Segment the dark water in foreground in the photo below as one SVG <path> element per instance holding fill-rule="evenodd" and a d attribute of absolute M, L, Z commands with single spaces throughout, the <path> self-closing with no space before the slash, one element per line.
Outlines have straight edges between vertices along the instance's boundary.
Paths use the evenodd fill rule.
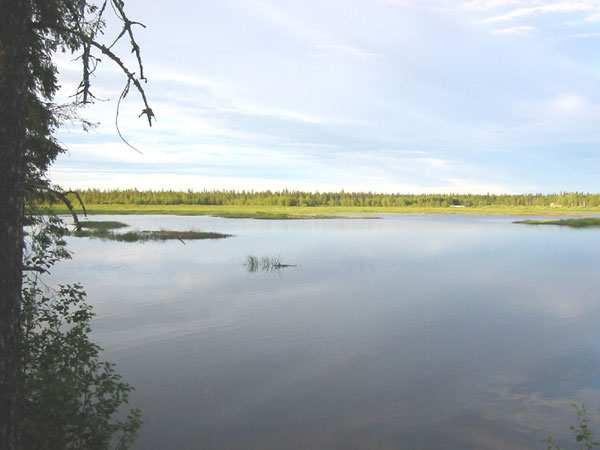
<path fill-rule="evenodd" d="M 163 216 L 103 216 L 107 220 L 121 220 L 141 229 L 195 229 L 236 234 L 228 240 L 135 244 L 71 238 L 75 259 L 62 265 L 54 272 L 62 280 L 84 282 L 98 315 L 94 323 L 94 335 L 128 381 L 137 387 L 133 402 L 144 410 L 144 426 L 138 442 L 138 449 L 213 450 L 416 449 L 542 449 L 548 432 L 561 437 L 575 418 L 569 401 L 583 399 L 591 412 L 600 411 L 600 231 L 514 225 L 511 218 L 454 216 L 387 216 L 382 220 L 271 221 Z M 299 267 L 268 273 L 249 273 L 243 265 L 248 254 L 276 256 Z"/>

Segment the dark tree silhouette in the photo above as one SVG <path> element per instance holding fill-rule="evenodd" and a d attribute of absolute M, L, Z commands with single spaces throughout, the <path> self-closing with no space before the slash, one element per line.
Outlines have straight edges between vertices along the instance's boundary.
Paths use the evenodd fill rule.
<path fill-rule="evenodd" d="M 118 102 L 125 98 L 133 85 L 140 95 L 143 105 L 140 116 L 144 115 L 151 126 L 154 115 L 149 105 L 143 86 L 145 79 L 139 45 L 135 41 L 134 27 L 143 25 L 128 18 L 123 0 L 0 0 L 0 450 L 14 450 L 19 448 L 16 430 L 19 416 L 16 376 L 18 372 L 17 343 L 21 303 L 23 268 L 23 232 L 26 199 L 41 197 L 65 197 L 58 189 L 51 187 L 46 175 L 48 167 L 63 150 L 52 134 L 63 121 L 76 118 L 78 106 L 93 102 L 92 76 L 102 58 L 110 60 L 120 68 L 125 78 L 125 85 Z M 58 68 L 52 60 L 58 51 L 78 55 L 82 68 L 81 82 L 72 103 L 67 105 L 58 105 L 53 101 L 58 88 Z M 122 39 L 127 39 L 137 62 L 137 69 L 132 71 L 114 50 L 115 44 Z M 105 17 L 110 12 L 123 24 L 116 36 L 111 39 L 103 34 L 106 28 Z"/>

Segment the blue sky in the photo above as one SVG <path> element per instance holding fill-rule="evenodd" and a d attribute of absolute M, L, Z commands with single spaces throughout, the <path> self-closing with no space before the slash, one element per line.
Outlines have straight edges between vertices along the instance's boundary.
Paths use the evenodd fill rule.
<path fill-rule="evenodd" d="M 129 14 L 149 26 L 139 32 L 149 82 L 147 86 L 158 121 L 151 130 L 137 115 L 142 106 L 132 92 L 121 109 L 120 124 L 123 133 L 143 154 L 128 149 L 118 138 L 114 126 L 115 103 L 124 81 L 107 61 L 95 79 L 97 96 L 106 99 L 83 111 L 86 117 L 101 124 L 88 134 L 69 124 L 58 135 L 69 150 L 51 170 L 51 179 L 65 187 L 184 189 L 256 189 L 350 190 L 396 192 L 549 192 L 565 190 L 600 191 L 600 0 L 353 0 L 337 1 L 240 0 L 147 2 L 143 0 L 127 0 Z M 79 71 L 77 63 L 61 56 L 62 95 L 72 94 Z"/>

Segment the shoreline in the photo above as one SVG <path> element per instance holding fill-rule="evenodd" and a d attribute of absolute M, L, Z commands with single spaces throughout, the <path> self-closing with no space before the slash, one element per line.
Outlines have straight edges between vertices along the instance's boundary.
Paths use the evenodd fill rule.
<path fill-rule="evenodd" d="M 600 208 L 558 208 L 536 207 L 475 207 L 471 208 L 433 207 L 424 208 L 420 207 L 293 207 L 252 206 L 182 205 L 146 205 L 124 204 L 91 204 L 86 206 L 87 215 L 177 215 L 192 216 L 205 215 L 226 218 L 247 218 L 271 220 L 332 219 L 367 219 L 377 219 L 372 215 L 383 214 L 430 214 L 453 215 L 520 216 L 539 216 L 548 217 L 600 215 Z M 63 205 L 52 205 L 35 209 L 35 214 L 70 214 L 69 209 Z M 75 208 L 74 212 L 81 215 L 85 214 L 81 208 Z"/>

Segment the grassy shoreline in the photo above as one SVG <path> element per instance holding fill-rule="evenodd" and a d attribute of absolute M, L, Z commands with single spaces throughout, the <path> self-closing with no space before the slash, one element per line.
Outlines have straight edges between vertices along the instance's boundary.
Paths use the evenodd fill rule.
<path fill-rule="evenodd" d="M 534 225 L 538 226 L 541 225 L 548 225 L 563 226 L 573 228 L 596 228 L 600 227 L 600 218 L 597 217 L 593 218 L 575 218 L 552 220 L 525 220 L 513 222 L 517 224 Z"/>
<path fill-rule="evenodd" d="M 84 220 L 79 222 L 79 228 L 69 233 L 70 235 L 75 237 L 92 238 L 122 242 L 138 242 L 157 241 L 178 240 L 185 243 L 186 240 L 221 239 L 232 237 L 232 235 L 228 234 L 190 230 L 186 231 L 174 230 L 135 230 L 123 232 L 114 232 L 113 230 L 130 227 L 127 224 L 115 221 L 94 221 Z"/>
<path fill-rule="evenodd" d="M 463 208 L 441 207 L 336 207 L 281 207 L 259 206 L 226 206 L 204 205 L 160 205 L 88 204 L 86 208 L 88 215 L 104 214 L 109 215 L 125 215 L 129 214 L 140 215 L 206 215 L 220 217 L 233 218 L 276 219 L 281 220 L 290 219 L 366 218 L 375 214 L 387 213 L 408 214 L 464 214 L 487 215 L 529 216 L 542 216 L 555 217 L 567 215 L 582 216 L 592 214 L 600 214 L 600 208 L 558 208 L 536 207 L 493 207 Z M 51 213 L 66 214 L 70 212 L 63 206 L 54 205 L 50 207 L 37 209 L 38 214 Z M 79 214 L 84 212 L 80 209 L 75 209 Z"/>

